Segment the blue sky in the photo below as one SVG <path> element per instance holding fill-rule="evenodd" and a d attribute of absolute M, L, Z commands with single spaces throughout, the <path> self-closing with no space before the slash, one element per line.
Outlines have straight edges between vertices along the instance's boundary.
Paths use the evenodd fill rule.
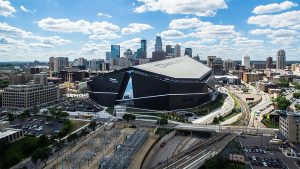
<path fill-rule="evenodd" d="M 173 45 L 177 43 L 181 45 L 183 51 L 185 47 L 191 47 L 194 55 L 199 55 L 201 59 L 205 59 L 209 55 L 215 55 L 224 59 L 240 60 L 245 55 L 249 55 L 252 60 L 264 60 L 268 56 L 275 56 L 277 50 L 282 49 L 286 50 L 287 60 L 299 60 L 300 48 L 300 1 L 258 0 L 191 0 L 187 1 L 177 0 L 0 0 L 0 61 L 28 61 L 35 60 L 47 61 L 50 56 L 67 56 L 72 60 L 79 57 L 84 57 L 88 59 L 99 58 L 105 58 L 105 52 L 110 50 L 110 44 L 120 44 L 122 52 L 129 48 L 135 50 L 140 47 L 140 38 L 148 39 L 148 58 L 154 48 L 155 35 L 161 35 L 164 45 L 169 44 Z"/>

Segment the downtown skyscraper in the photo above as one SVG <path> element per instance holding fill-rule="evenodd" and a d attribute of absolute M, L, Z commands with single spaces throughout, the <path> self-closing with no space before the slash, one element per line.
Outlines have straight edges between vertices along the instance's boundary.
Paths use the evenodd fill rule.
<path fill-rule="evenodd" d="M 277 53 L 276 64 L 276 68 L 279 69 L 285 69 L 286 63 L 286 58 L 285 51 L 283 50 L 279 50 Z"/>
<path fill-rule="evenodd" d="M 160 36 L 156 36 L 155 45 L 155 51 L 162 51 L 162 40 Z"/>

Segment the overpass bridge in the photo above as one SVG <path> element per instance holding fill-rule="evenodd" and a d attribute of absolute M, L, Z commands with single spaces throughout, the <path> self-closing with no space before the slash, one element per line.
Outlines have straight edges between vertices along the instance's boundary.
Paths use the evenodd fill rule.
<path fill-rule="evenodd" d="M 223 132 L 221 133 L 229 132 L 240 133 L 255 134 L 274 135 L 277 131 L 278 133 L 279 129 L 267 128 L 252 127 L 244 126 L 231 126 L 213 125 L 206 125 L 188 124 L 181 124 L 176 126 L 173 128 L 177 130 L 190 131 L 199 131 L 218 132 Z"/>

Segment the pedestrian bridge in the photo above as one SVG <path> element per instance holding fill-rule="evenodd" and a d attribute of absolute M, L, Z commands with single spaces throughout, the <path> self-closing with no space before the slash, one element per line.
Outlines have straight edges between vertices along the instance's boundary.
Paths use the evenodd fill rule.
<path fill-rule="evenodd" d="M 247 126 L 230 126 L 214 125 L 188 124 L 181 124 L 174 127 L 176 130 L 193 131 L 200 131 L 219 132 L 229 132 L 242 133 L 261 134 L 261 133 L 264 134 L 272 135 L 279 131 L 278 129 L 268 128 L 249 127 Z"/>

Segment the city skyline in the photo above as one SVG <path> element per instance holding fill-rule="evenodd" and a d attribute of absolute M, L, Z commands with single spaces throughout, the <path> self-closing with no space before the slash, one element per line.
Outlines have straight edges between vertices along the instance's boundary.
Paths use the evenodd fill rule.
<path fill-rule="evenodd" d="M 162 39 L 162 47 L 164 51 L 167 44 L 174 46 L 178 43 L 181 47 L 181 54 L 184 54 L 185 48 L 192 48 L 194 56 L 199 55 L 202 61 L 208 56 L 215 55 L 225 60 L 227 59 L 240 60 L 246 55 L 250 56 L 252 60 L 264 60 L 271 55 L 275 61 L 277 51 L 283 49 L 286 53 L 286 60 L 299 60 L 300 47 L 299 43 L 300 7 L 297 1 L 271 1 L 265 0 L 256 2 L 250 1 L 245 3 L 240 0 L 227 1 L 221 0 L 214 0 L 202 3 L 198 0 L 183 2 L 180 9 L 178 5 L 179 1 L 154 0 L 122 1 L 95 0 L 85 3 L 79 0 L 74 2 L 53 0 L 32 2 L 0 0 L 0 62 L 11 61 L 30 61 L 35 60 L 46 61 L 51 57 L 67 57 L 71 60 L 81 57 L 88 59 L 105 59 L 105 53 L 110 51 L 111 45 L 120 45 L 121 58 L 127 49 L 135 51 L 139 48 L 141 39 L 147 40 L 147 57 L 150 58 L 154 50 L 155 36 L 160 35 Z"/>

